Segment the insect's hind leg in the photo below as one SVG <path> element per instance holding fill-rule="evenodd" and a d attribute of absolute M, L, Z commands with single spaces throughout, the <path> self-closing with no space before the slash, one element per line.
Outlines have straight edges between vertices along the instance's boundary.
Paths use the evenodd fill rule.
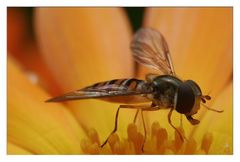
<path fill-rule="evenodd" d="M 121 104 L 118 108 L 117 113 L 116 111 L 115 121 L 115 125 L 113 130 L 104 142 L 101 146 L 102 147 L 107 143 L 111 135 L 115 133 L 117 131 L 118 119 L 119 113 L 121 106 Z"/>
<path fill-rule="evenodd" d="M 111 135 L 115 133 L 117 130 L 118 123 L 118 119 L 120 108 L 137 108 L 136 105 L 120 105 L 118 108 L 117 113 L 116 111 L 115 121 L 115 125 L 113 130 L 104 142 L 101 146 L 102 147 L 107 143 Z M 137 116 L 137 115 L 138 114 L 134 115 Z"/>
<path fill-rule="evenodd" d="M 140 109 L 137 109 L 136 113 L 134 117 L 133 123 L 135 124 L 137 119 L 137 117 L 139 113 Z"/>
<path fill-rule="evenodd" d="M 118 121 L 119 112 L 121 108 L 127 108 L 138 109 L 135 116 L 134 121 L 136 120 L 138 113 L 138 112 L 140 109 L 145 110 L 145 111 L 149 109 L 150 110 L 152 110 L 153 107 L 154 109 L 153 105 L 148 105 L 144 104 L 146 105 L 120 105 L 118 108 L 117 113 L 116 111 L 115 121 L 115 125 L 113 130 L 101 146 L 102 147 L 107 143 L 111 135 L 115 133 L 117 131 Z"/>

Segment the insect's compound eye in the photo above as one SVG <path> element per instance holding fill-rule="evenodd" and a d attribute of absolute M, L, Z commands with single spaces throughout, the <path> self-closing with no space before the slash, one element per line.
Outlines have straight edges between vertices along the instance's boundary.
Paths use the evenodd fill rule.
<path fill-rule="evenodd" d="M 201 96 L 202 94 L 201 89 L 197 83 L 192 80 L 186 80 L 185 82 L 191 86 L 194 91 L 195 95 Z"/>
<path fill-rule="evenodd" d="M 189 82 L 185 82 L 181 84 L 178 89 L 176 97 L 176 111 L 182 114 L 185 114 L 191 112 L 192 108 L 194 107 L 195 97 L 193 90 L 194 89 L 192 89 L 190 84 L 187 83 Z"/>

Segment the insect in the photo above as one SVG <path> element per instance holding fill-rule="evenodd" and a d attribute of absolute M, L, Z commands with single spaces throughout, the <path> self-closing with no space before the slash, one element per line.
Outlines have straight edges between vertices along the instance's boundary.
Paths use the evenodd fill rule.
<path fill-rule="evenodd" d="M 115 126 L 113 130 L 105 141 L 101 146 L 102 147 L 106 144 L 110 136 L 117 131 L 119 110 L 123 108 L 136 109 L 136 114 L 134 119 L 134 123 L 140 110 L 141 113 L 145 135 L 144 142 L 146 141 L 146 129 L 143 114 L 144 111 L 155 111 L 163 109 L 170 109 L 168 116 L 168 122 L 178 133 L 183 141 L 184 140 L 183 136 L 171 122 L 171 116 L 174 109 L 179 113 L 185 115 L 187 120 L 193 125 L 199 124 L 199 120 L 193 118 L 192 116 L 197 113 L 200 108 L 200 104 L 209 110 L 217 112 L 224 112 L 221 110 L 216 110 L 204 105 L 206 101 L 212 98 L 208 95 L 203 95 L 201 90 L 198 84 L 192 80 L 182 80 L 177 77 L 175 73 L 169 49 L 166 41 L 162 34 L 156 30 L 151 28 L 141 28 L 135 34 L 131 43 L 131 48 L 134 59 L 139 63 L 162 72 L 165 75 L 153 74 L 146 74 L 146 80 L 141 80 L 133 78 L 131 79 L 116 79 L 97 83 L 87 87 L 47 100 L 47 102 L 57 102 L 70 100 L 87 99 L 95 98 L 105 100 L 112 102 L 126 103 L 119 106 L 115 118 Z M 150 104 L 146 104 L 147 101 Z M 144 146 L 144 143 L 143 144 L 142 150 Z"/>

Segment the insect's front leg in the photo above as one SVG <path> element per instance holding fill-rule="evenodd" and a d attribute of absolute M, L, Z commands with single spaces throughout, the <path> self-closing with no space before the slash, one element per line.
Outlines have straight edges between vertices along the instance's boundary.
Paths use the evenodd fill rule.
<path fill-rule="evenodd" d="M 186 115 L 186 117 L 188 120 L 192 125 L 196 125 L 200 123 L 200 121 L 196 119 L 195 119 L 191 116 L 190 115 Z"/>
<path fill-rule="evenodd" d="M 181 133 L 172 123 L 171 119 L 172 113 L 174 109 L 175 108 L 171 108 L 168 115 L 168 122 L 171 126 L 171 127 L 175 129 L 175 130 L 179 135 L 181 140 L 184 141 L 184 137 L 185 138 Z"/>

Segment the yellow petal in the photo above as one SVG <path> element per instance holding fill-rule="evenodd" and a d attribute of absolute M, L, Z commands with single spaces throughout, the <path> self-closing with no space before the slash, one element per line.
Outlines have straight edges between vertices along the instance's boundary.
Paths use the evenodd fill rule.
<path fill-rule="evenodd" d="M 192 133 L 192 136 L 199 141 L 200 141 L 203 136 L 206 132 L 209 132 L 213 134 L 213 143 L 209 151 L 210 154 L 218 154 L 223 153 L 228 154 L 232 154 L 233 142 L 233 111 L 232 95 L 233 93 L 232 89 L 233 89 L 232 83 L 230 83 L 219 96 L 216 100 L 212 106 L 212 107 L 216 109 L 220 109 L 224 110 L 224 112 L 219 114 L 208 110 L 202 119 L 199 125 Z"/>
<path fill-rule="evenodd" d="M 232 27 L 232 8 L 226 8 L 149 8 L 146 13 L 145 18 L 144 25 L 158 29 L 165 37 L 169 45 L 177 75 L 183 79 L 191 79 L 197 82 L 200 86 L 204 94 L 209 93 L 215 97 L 219 94 L 226 83 L 232 79 Z"/>
<path fill-rule="evenodd" d="M 18 146 L 10 142 L 8 142 L 7 145 L 7 154 L 10 155 L 28 155 L 32 154 L 32 153 L 26 150 L 25 149 Z"/>
<path fill-rule="evenodd" d="M 81 153 L 80 142 L 83 137 L 85 137 L 83 132 L 75 119 L 67 109 L 63 106 L 59 104 L 55 104 L 49 105 L 43 101 L 50 96 L 43 91 L 43 90 L 36 85 L 34 85 L 28 80 L 23 72 L 16 65 L 14 61 L 10 58 L 8 58 L 8 85 L 7 89 L 8 93 L 8 100 L 7 102 L 8 106 L 7 131 L 8 141 L 13 143 L 35 154 L 77 154 Z"/>
<path fill-rule="evenodd" d="M 35 15 L 36 21 L 36 29 L 39 42 L 43 52 L 43 56 L 47 62 L 52 73 L 60 85 L 63 93 L 73 90 L 79 89 L 94 83 L 101 81 L 119 78 L 127 78 L 133 76 L 133 60 L 129 49 L 130 39 L 130 28 L 125 14 L 123 9 L 117 8 L 38 8 Z M 74 114 L 83 126 L 95 128 L 99 133 L 101 141 L 103 141 L 113 128 L 114 122 L 115 112 L 118 105 L 115 105 L 98 101 L 91 101 L 79 101 L 69 102 L 69 105 Z M 121 112 L 120 115 L 120 121 L 128 120 L 130 116 Z"/>

